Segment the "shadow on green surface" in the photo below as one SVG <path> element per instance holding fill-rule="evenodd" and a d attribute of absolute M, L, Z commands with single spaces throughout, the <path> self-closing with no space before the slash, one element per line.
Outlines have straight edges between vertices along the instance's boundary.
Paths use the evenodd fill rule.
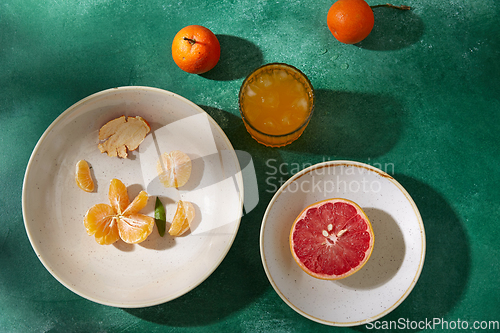
<path fill-rule="evenodd" d="M 397 223 L 392 216 L 381 210 L 373 208 L 366 208 L 364 210 L 373 226 L 373 231 L 375 235 L 375 243 L 373 251 L 370 258 L 364 267 L 358 272 L 344 279 L 335 282 L 349 289 L 363 289 L 367 290 L 376 288 L 383 285 L 392 279 L 398 271 L 403 263 L 405 254 L 405 246 L 404 237 Z"/>
<path fill-rule="evenodd" d="M 339 156 L 350 158 L 370 158 L 379 156 L 388 152 L 399 140 L 402 130 L 404 116 L 404 110 L 401 104 L 393 98 L 388 96 L 363 93 L 337 91 L 322 89 L 315 90 L 316 100 L 314 113 L 308 126 L 300 139 L 283 149 L 305 152 L 315 152 L 322 155 Z"/>
<path fill-rule="evenodd" d="M 276 149 L 266 147 L 256 142 L 246 131 L 240 118 L 226 111 L 212 107 L 200 105 L 219 125 L 227 135 L 236 150 L 244 150 L 252 155 L 257 178 L 259 182 L 259 202 L 254 209 L 243 216 L 236 238 L 230 250 L 218 268 L 201 284 L 186 294 L 169 302 L 152 307 L 132 309 L 122 309 L 126 312 L 144 320 L 167 326 L 192 327 L 218 322 L 247 306 L 271 287 L 264 271 L 260 257 L 259 237 L 262 218 L 274 191 L 266 186 L 265 181 L 268 172 L 266 162 L 270 159 L 282 161 Z"/>
<path fill-rule="evenodd" d="M 424 224 L 426 236 L 426 256 L 423 269 L 420 277 L 412 292 L 402 304 L 392 312 L 378 321 L 393 321 L 397 323 L 400 319 L 416 322 L 444 318 L 460 300 L 466 288 L 470 273 L 471 263 L 469 241 L 463 225 L 453 209 L 439 193 L 430 186 L 408 176 L 397 174 L 393 177 L 410 193 L 419 210 Z M 371 331 L 365 326 L 355 328 L 360 331 Z"/>
<path fill-rule="evenodd" d="M 217 35 L 221 48 L 221 55 L 218 64 L 210 71 L 200 75 L 208 79 L 222 81 L 226 81 L 233 80 L 245 77 L 251 73 L 255 69 L 263 64 L 263 56 L 261 50 L 254 44 L 242 38 L 228 35 Z"/>
<path fill-rule="evenodd" d="M 185 327 L 190 327 L 204 325 L 220 321 L 232 313 L 240 310 L 256 299 L 270 286 L 265 276 L 260 259 L 258 252 L 258 235 L 260 224 L 257 217 L 260 209 L 256 212 L 252 212 L 242 218 L 238 234 L 229 252 L 220 265 L 204 282 L 188 293 L 169 302 L 152 307 L 123 310 L 141 319 L 163 325 Z"/>
<path fill-rule="evenodd" d="M 399 10 L 391 8 L 382 7 L 373 9 L 375 20 L 374 28 L 367 38 L 356 45 L 361 48 L 382 51 L 387 51 L 401 49 L 409 46 L 419 41 L 424 31 L 424 24 L 420 17 L 411 10 L 407 11 Z"/>

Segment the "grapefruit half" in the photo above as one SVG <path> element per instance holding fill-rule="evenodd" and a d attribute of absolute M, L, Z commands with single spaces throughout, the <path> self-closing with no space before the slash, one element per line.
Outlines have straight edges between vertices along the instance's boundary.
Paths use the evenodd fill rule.
<path fill-rule="evenodd" d="M 360 207 L 355 203 L 349 200 L 340 198 L 332 198 L 315 203 L 305 208 L 294 221 L 289 238 L 291 252 L 298 265 L 307 273 L 316 278 L 328 280 L 338 280 L 349 276 L 360 270 L 368 260 L 372 252 L 374 244 L 374 233 L 369 219 Z"/>

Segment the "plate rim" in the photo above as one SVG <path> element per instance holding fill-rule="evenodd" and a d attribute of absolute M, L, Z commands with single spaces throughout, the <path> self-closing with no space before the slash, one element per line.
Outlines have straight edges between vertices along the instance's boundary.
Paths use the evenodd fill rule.
<path fill-rule="evenodd" d="M 316 322 L 330 326 L 347 327 L 359 326 L 376 320 L 386 315 L 394 310 L 404 301 L 414 288 L 421 274 L 424 265 L 426 253 L 426 240 L 425 229 L 421 215 L 415 202 L 407 191 L 397 180 L 387 173 L 371 165 L 360 162 L 348 160 L 332 160 L 318 163 L 305 168 L 290 177 L 274 194 L 267 207 L 262 220 L 259 240 L 261 260 L 267 277 L 273 288 L 283 301 L 296 312 L 305 317 Z M 327 167 L 350 166 L 360 167 L 376 173 L 382 177 L 386 178 L 398 188 L 409 202 L 417 219 L 421 234 L 421 240 L 422 250 L 420 254 L 420 259 L 417 270 L 409 286 L 397 301 L 393 305 L 376 315 L 362 320 L 350 322 L 338 322 L 321 319 L 314 316 L 300 309 L 291 302 L 281 291 L 277 286 L 268 268 L 266 257 L 264 251 L 264 232 L 267 219 L 276 201 L 284 190 L 293 182 L 308 173 L 319 168 Z"/>
<path fill-rule="evenodd" d="M 99 304 L 115 307 L 124 308 L 139 308 L 153 306 L 168 302 L 186 294 L 194 289 L 202 283 L 219 267 L 231 248 L 236 238 L 241 223 L 241 219 L 243 215 L 244 195 L 244 186 L 240 163 L 233 146 L 229 139 L 218 123 L 204 110 L 200 106 L 184 97 L 173 92 L 159 88 L 144 86 L 121 86 L 111 88 L 96 92 L 76 102 L 67 108 L 58 116 L 54 119 L 39 138 L 30 155 L 24 174 L 22 186 L 22 208 L 23 224 L 31 246 L 36 255 L 46 270 L 60 283 L 66 288 L 83 298 Z M 27 205 L 27 185 L 34 161 L 37 154 L 50 132 L 62 121 L 69 116 L 81 105 L 89 101 L 114 92 L 122 93 L 129 91 L 145 91 L 163 94 L 180 100 L 189 105 L 200 114 L 204 114 L 217 131 L 229 150 L 230 150 L 238 172 L 233 176 L 237 178 L 238 185 L 241 185 L 239 191 L 239 198 L 241 213 L 239 218 L 231 223 L 235 224 L 232 234 L 220 256 L 214 263 L 213 267 L 210 269 L 194 283 L 189 287 L 174 293 L 172 297 L 160 298 L 152 302 L 132 302 L 107 301 L 83 293 L 59 276 L 44 258 L 39 248 L 33 240 L 32 232 L 37 228 L 30 228 L 27 217 L 29 216 Z"/>

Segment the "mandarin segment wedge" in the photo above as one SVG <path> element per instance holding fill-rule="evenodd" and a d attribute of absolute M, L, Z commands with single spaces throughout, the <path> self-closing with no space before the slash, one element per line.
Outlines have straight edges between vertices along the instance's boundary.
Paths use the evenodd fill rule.
<path fill-rule="evenodd" d="M 110 184 L 108 198 L 111 205 L 118 214 L 122 214 L 129 205 L 130 203 L 126 186 L 118 179 L 112 179 Z"/>
<path fill-rule="evenodd" d="M 83 160 L 79 160 L 76 165 L 75 178 L 77 184 L 79 188 L 87 192 L 93 192 L 94 188 L 94 181 L 93 181 L 89 165 L 87 161 Z"/>
<path fill-rule="evenodd" d="M 139 243 L 143 241 L 152 233 L 155 222 L 154 223 L 154 218 L 143 214 L 130 214 L 132 215 L 121 216 L 118 221 L 118 229 L 120 237 L 124 242 L 131 244 L 135 244 Z"/>
<path fill-rule="evenodd" d="M 95 236 L 96 242 L 102 245 L 108 245 L 116 242 L 119 238 L 117 223 L 115 216 L 116 214 L 114 209 L 110 205 L 104 204 L 96 204 L 88 210 L 84 218 L 84 225 L 89 236 Z"/>
<path fill-rule="evenodd" d="M 141 191 L 126 208 L 123 213 L 123 215 L 127 215 L 136 214 L 146 206 L 148 199 L 148 195 L 145 191 Z"/>
<path fill-rule="evenodd" d="M 163 153 L 160 158 L 157 162 L 157 173 L 158 173 L 160 182 L 166 187 L 176 187 L 176 188 L 184 186 L 188 181 L 190 177 L 192 169 L 192 165 L 191 160 L 188 155 L 181 151 L 177 150 L 168 153 Z"/>
<path fill-rule="evenodd" d="M 182 201 L 182 200 L 177 203 L 177 208 L 171 225 L 168 231 L 170 235 L 175 236 L 180 236 L 186 232 L 190 227 L 192 221 L 194 220 L 195 212 L 193 204 L 187 201 Z"/>

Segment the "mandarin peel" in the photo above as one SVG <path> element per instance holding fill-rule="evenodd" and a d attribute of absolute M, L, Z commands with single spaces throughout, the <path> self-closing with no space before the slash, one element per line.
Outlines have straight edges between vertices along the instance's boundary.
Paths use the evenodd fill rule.
<path fill-rule="evenodd" d="M 101 153 L 106 153 L 111 157 L 127 158 L 128 156 L 127 150 L 132 151 L 137 149 L 151 129 L 149 124 L 141 116 L 131 117 L 132 116 L 126 117 L 123 115 L 104 124 L 99 131 L 98 138 L 101 142 L 97 145 Z"/>

